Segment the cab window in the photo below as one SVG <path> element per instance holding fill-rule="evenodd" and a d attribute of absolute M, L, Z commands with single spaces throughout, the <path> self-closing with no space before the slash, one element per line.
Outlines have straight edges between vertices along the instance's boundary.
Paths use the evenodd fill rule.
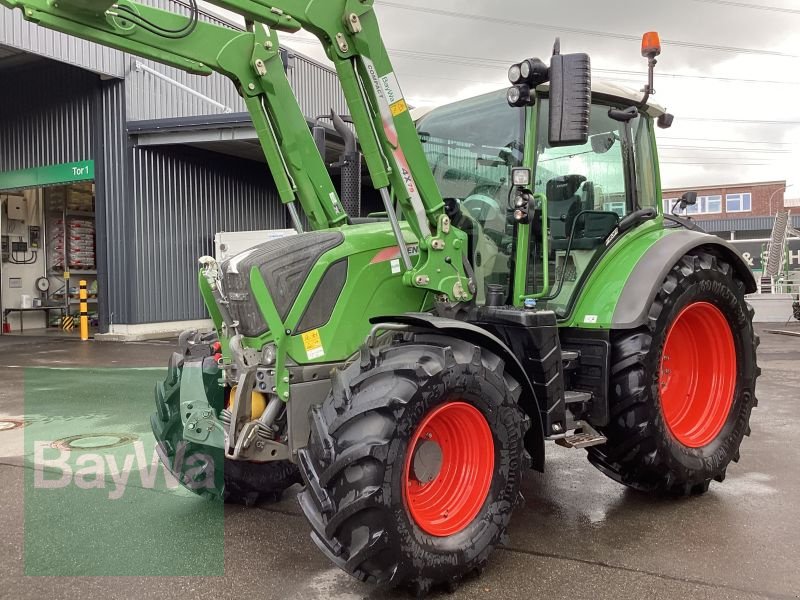
<path fill-rule="evenodd" d="M 478 302 L 483 303 L 487 286 L 491 284 L 502 285 L 509 294 L 512 268 L 511 253 L 513 246 L 513 223 L 509 216 L 509 198 L 511 191 L 511 168 L 522 165 L 524 148 L 524 111 L 508 106 L 504 90 L 483 95 L 439 108 L 420 119 L 417 127 L 424 151 L 441 194 L 447 204 L 449 213 L 455 213 L 453 223 L 468 235 L 470 261 L 474 269 L 478 291 Z"/>
<path fill-rule="evenodd" d="M 630 212 L 626 191 L 626 168 L 623 153 L 624 124 L 608 117 L 609 106 L 593 105 L 591 109 L 589 141 L 583 145 L 551 148 L 547 142 L 547 128 L 540 125 L 536 179 L 536 190 L 547 195 L 551 218 L 562 219 L 562 223 L 566 221 L 568 213 L 586 210 L 614 212 L 620 217 Z M 565 227 L 557 226 L 554 236 L 565 233 Z M 547 123 L 546 114 L 540 117 L 540 123 Z"/>

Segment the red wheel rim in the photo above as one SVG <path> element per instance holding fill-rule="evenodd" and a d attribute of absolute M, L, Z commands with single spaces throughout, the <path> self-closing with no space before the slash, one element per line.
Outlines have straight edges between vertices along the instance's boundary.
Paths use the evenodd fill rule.
<path fill-rule="evenodd" d="M 707 302 L 698 302 L 689 305 L 682 310 L 669 329 L 665 343 L 660 366 L 659 383 L 662 412 L 672 435 L 686 447 L 697 448 L 707 445 L 719 434 L 727 420 L 733 401 L 736 382 L 736 354 L 734 340 L 728 321 L 717 307 Z"/>
<path fill-rule="evenodd" d="M 439 406 L 428 414 L 419 425 L 409 443 L 404 470 L 404 495 L 408 509 L 413 519 L 422 530 L 431 535 L 441 537 L 448 536 L 463 530 L 476 516 L 485 502 L 492 480 L 494 468 L 494 441 L 487 421 L 479 410 L 466 402 L 456 401 Z M 422 444 L 433 442 L 440 451 L 440 467 L 431 480 L 420 482 L 414 464 L 415 453 L 419 451 Z"/>

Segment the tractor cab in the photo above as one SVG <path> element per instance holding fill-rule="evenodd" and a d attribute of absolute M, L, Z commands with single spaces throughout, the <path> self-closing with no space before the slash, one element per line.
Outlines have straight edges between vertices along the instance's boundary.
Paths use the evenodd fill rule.
<path fill-rule="evenodd" d="M 537 86 L 525 108 L 508 105 L 505 89 L 434 109 L 418 118 L 417 125 L 425 153 L 454 223 L 468 233 L 470 261 L 475 273 L 479 303 L 491 302 L 500 295 L 502 304 L 522 306 L 527 298 L 552 310 L 562 319 L 566 318 L 590 269 L 610 246 L 621 221 L 634 213 L 656 216 L 660 202 L 653 123 L 666 113 L 658 105 L 641 105 L 642 94 L 614 85 L 595 82 L 592 87 L 587 139 L 567 144 L 551 143 L 549 127 L 550 98 L 548 84 Z M 517 205 L 522 191 L 533 200 L 521 220 Z M 520 186 L 514 171 L 527 170 L 531 177 Z"/>

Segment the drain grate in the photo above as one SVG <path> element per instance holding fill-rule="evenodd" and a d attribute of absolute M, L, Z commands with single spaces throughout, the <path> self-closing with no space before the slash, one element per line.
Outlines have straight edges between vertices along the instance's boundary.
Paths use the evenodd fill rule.
<path fill-rule="evenodd" d="M 51 447 L 66 450 L 93 450 L 113 448 L 135 442 L 139 438 L 131 434 L 104 433 L 81 434 L 59 439 L 51 443 Z"/>
<path fill-rule="evenodd" d="M 26 423 L 22 419 L 18 419 L 2 418 L 0 421 L 0 432 L 8 431 L 24 427 Z"/>

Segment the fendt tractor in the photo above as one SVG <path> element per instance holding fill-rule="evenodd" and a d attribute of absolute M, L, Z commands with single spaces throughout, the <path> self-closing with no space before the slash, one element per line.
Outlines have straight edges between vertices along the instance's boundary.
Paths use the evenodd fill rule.
<path fill-rule="evenodd" d="M 531 58 L 509 67 L 510 89 L 441 107 L 413 120 L 380 35 L 372 0 L 210 0 L 245 19 L 244 31 L 203 21 L 193 1 L 186 16 L 126 0 L 0 0 L 34 23 L 199 74 L 222 73 L 236 85 L 252 117 L 269 168 L 297 235 L 269 241 L 218 264 L 212 257 L 200 258 L 199 287 L 215 329 L 183 333 L 165 379 L 157 385 L 152 425 L 163 464 L 192 491 L 250 503 L 278 494 L 303 478 L 299 500 L 317 546 L 331 561 L 360 580 L 426 592 L 433 585 L 455 586 L 466 574 L 483 569 L 492 550 L 504 540 L 524 475 L 545 467 L 545 441 L 586 451 L 589 462 L 615 481 L 646 493 L 684 496 L 704 493 L 736 460 L 755 403 L 757 341 L 745 295 L 756 290 L 754 278 L 732 245 L 703 232 L 679 211 L 697 200 L 692 192 L 663 210 L 654 126 L 669 127 L 674 117 L 649 101 L 659 44 L 657 34 L 645 34 L 641 53 L 648 59 L 649 77 L 642 94 L 591 82 L 590 59 L 586 54 L 561 54 L 557 41 L 549 63 Z M 350 113 L 336 123 L 351 122 L 382 211 L 368 215 L 348 214 L 285 76 L 277 33 L 304 29 L 318 37 L 336 70 Z"/>

